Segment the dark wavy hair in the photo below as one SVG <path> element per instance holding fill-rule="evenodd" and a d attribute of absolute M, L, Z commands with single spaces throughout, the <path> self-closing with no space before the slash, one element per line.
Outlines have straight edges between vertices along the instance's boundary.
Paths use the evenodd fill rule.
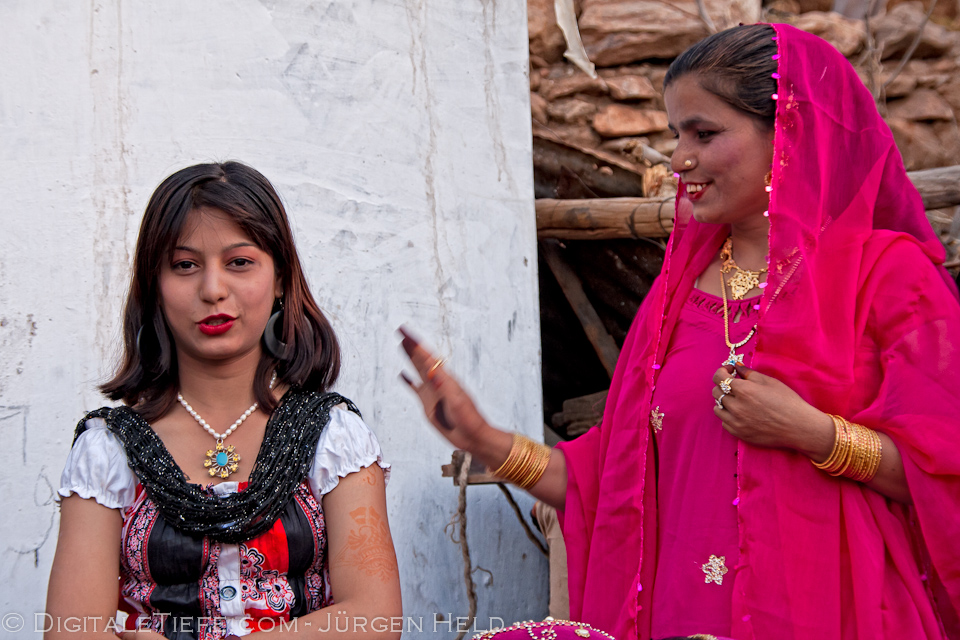
<path fill-rule="evenodd" d="M 664 90 L 674 81 L 688 74 L 695 74 L 701 86 L 734 107 L 746 113 L 771 128 L 775 124 L 776 102 L 770 98 L 777 90 L 777 81 L 773 78 L 778 66 L 774 57 L 778 52 L 777 44 L 772 38 L 777 34 L 771 26 L 758 24 L 734 27 L 712 35 L 691 46 L 672 62 L 664 78 Z"/>
<path fill-rule="evenodd" d="M 105 395 L 133 407 L 148 422 L 165 414 L 175 402 L 179 383 L 174 342 L 160 306 L 159 275 L 164 262 L 170 260 L 175 246 L 192 212 L 205 206 L 224 212 L 263 250 L 271 255 L 283 290 L 283 324 L 278 339 L 290 347 L 282 360 L 265 348 L 258 364 L 254 386 L 255 397 L 264 411 L 271 412 L 277 405 L 269 388 L 270 374 L 275 368 L 280 382 L 314 391 L 325 391 L 336 381 L 340 366 L 340 349 L 335 333 L 308 289 L 284 208 L 274 188 L 261 173 L 241 163 L 233 162 L 201 164 L 185 168 L 166 178 L 152 194 L 140 227 L 132 275 L 123 317 L 123 354 L 116 374 L 99 388 Z M 281 308 L 277 300 L 274 310 Z"/>

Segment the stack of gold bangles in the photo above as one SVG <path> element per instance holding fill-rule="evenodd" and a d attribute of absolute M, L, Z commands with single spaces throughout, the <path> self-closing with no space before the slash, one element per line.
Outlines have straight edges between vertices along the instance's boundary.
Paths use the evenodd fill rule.
<path fill-rule="evenodd" d="M 811 461 L 816 467 L 834 476 L 843 476 L 858 482 L 870 482 L 876 474 L 882 457 L 882 443 L 877 432 L 861 425 L 851 423 L 839 416 L 831 415 L 835 428 L 835 440 L 833 449 L 829 457 L 822 463 Z"/>
<path fill-rule="evenodd" d="M 523 489 L 527 490 L 536 484 L 543 475 L 547 467 L 551 453 L 551 448 L 518 433 L 514 433 L 511 449 L 506 461 L 492 474 Z"/>

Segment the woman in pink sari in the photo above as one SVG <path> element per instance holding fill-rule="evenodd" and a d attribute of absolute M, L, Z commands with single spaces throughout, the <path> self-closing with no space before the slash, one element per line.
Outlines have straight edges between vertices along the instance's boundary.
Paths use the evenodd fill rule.
<path fill-rule="evenodd" d="M 906 176 L 899 153 L 868 92 L 847 60 L 821 39 L 784 25 L 755 25 L 728 30 L 698 43 L 675 61 L 665 79 L 665 102 L 678 145 L 671 162 L 680 179 L 676 225 L 661 274 L 642 306 L 622 350 L 600 427 L 548 454 L 486 423 L 456 381 L 408 335 L 403 343 L 425 383 L 415 386 L 429 418 L 447 438 L 561 512 L 568 557 L 571 616 L 625 639 L 706 633 L 742 639 L 850 640 L 960 637 L 960 345 L 960 313 L 956 288 L 943 269 L 944 252 L 925 217 L 920 197 Z"/>

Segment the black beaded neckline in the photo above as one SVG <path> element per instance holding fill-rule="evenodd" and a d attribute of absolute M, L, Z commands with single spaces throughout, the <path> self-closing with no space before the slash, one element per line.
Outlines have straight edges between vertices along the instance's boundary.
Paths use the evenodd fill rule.
<path fill-rule="evenodd" d="M 336 393 L 321 394 L 291 387 L 284 395 L 277 408 L 268 419 L 263 440 L 245 490 L 227 495 L 216 495 L 211 488 L 188 482 L 180 468 L 150 425 L 130 407 L 105 407 L 89 413 L 78 424 L 74 440 L 86 429 L 86 421 L 92 418 L 102 418 L 124 446 L 129 465 L 166 522 L 186 534 L 209 537 L 222 542 L 237 543 L 254 538 L 271 528 L 293 497 L 296 488 L 306 477 L 313 463 L 319 436 L 329 421 L 331 409 L 341 403 L 359 415 L 359 410 L 351 401 Z"/>

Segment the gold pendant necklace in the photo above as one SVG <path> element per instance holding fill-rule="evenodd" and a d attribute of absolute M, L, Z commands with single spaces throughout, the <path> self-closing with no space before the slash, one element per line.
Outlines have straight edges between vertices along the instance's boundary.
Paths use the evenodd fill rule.
<path fill-rule="evenodd" d="M 177 393 L 177 399 L 184 408 L 198 423 L 206 431 L 216 439 L 216 447 L 206 451 L 203 466 L 208 469 L 210 476 L 225 479 L 238 470 L 238 464 L 240 460 L 240 455 L 236 453 L 234 445 L 225 445 L 223 440 L 231 434 L 251 415 L 257 410 L 259 405 L 257 401 L 250 407 L 222 434 L 216 432 L 192 407 L 183 397 L 181 393 Z M 272 390 L 276 380 L 276 372 L 274 372 L 268 387 Z"/>
<path fill-rule="evenodd" d="M 746 270 L 739 267 L 734 260 L 732 254 L 732 237 L 728 237 L 721 250 L 720 256 L 722 263 L 721 270 L 721 274 L 729 273 L 732 269 L 735 273 L 726 284 L 730 284 L 732 296 L 736 300 L 743 300 L 751 290 L 759 286 L 760 282 L 759 278 L 762 274 L 767 272 L 767 267 L 757 271 Z"/>
<path fill-rule="evenodd" d="M 721 288 L 723 304 L 723 308 L 725 339 L 726 344 L 730 349 L 730 353 L 728 359 L 721 364 L 721 366 L 743 364 L 744 354 L 736 354 L 736 349 L 740 348 L 749 342 L 756 332 L 757 327 L 756 323 L 745 338 L 738 343 L 732 343 L 730 339 L 728 306 L 726 294 L 726 284 L 721 272 Z"/>

